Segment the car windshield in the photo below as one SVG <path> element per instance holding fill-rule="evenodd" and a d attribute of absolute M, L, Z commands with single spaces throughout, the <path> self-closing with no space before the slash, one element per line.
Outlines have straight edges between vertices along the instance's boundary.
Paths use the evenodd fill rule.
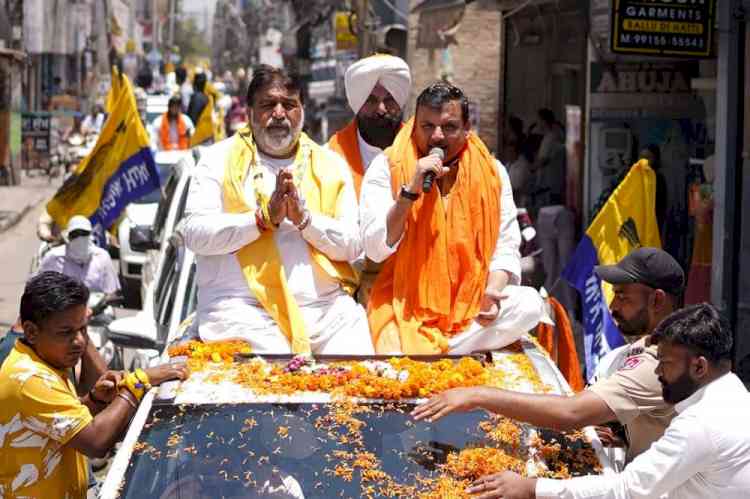
<path fill-rule="evenodd" d="M 409 415 L 415 404 L 404 402 L 378 402 L 358 404 L 352 402 L 296 403 L 173 404 L 157 400 L 151 408 L 121 485 L 119 498 L 272 498 L 451 497 L 478 476 L 468 475 L 466 470 L 484 466 L 482 462 L 492 460 L 487 466 L 503 465 L 520 472 L 525 469 L 529 455 L 527 443 L 535 441 L 547 446 L 559 456 L 549 467 L 550 477 L 559 472 L 574 476 L 598 472 L 590 465 L 596 458 L 591 446 L 582 439 L 546 430 L 534 430 L 527 426 L 511 426 L 504 420 L 483 411 L 451 414 L 435 422 L 417 422 Z M 444 492 L 448 488 L 454 494 L 434 495 L 437 490 Z"/>
<path fill-rule="evenodd" d="M 417 475 L 427 479 L 436 475 L 435 465 L 445 461 L 447 454 L 487 440 L 477 426 L 487 415 L 479 412 L 452 415 L 434 424 L 416 423 L 409 415 L 411 404 L 374 404 L 366 406 L 370 411 L 357 416 L 363 423 L 363 445 L 349 438 L 346 425 L 338 426 L 335 422 L 338 416 L 331 404 L 254 404 L 182 406 L 166 405 L 153 407 L 126 475 L 121 498 L 149 497 L 158 498 L 266 498 L 360 497 L 363 484 L 369 479 L 364 468 L 349 469 L 344 455 L 358 453 L 365 448 L 380 464 L 379 468 L 396 483 L 413 484 Z M 365 452 L 361 459 L 372 459 Z"/>
<path fill-rule="evenodd" d="M 155 204 L 159 202 L 161 195 L 161 189 L 155 189 L 134 201 L 137 204 Z M 159 177 L 159 185 L 163 186 L 166 180 L 171 172 L 173 164 L 169 163 L 156 163 L 156 167 Z"/>

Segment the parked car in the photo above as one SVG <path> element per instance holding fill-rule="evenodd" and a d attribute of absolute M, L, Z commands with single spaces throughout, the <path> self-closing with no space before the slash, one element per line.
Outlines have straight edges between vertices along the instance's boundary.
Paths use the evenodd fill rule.
<path fill-rule="evenodd" d="M 418 399 L 385 400 L 376 398 L 336 399 L 324 391 L 256 394 L 247 384 L 235 382 L 231 371 L 245 367 L 247 376 L 258 373 L 259 380 L 276 365 L 288 375 L 296 361 L 287 356 L 254 356 L 239 353 L 231 364 L 217 362 L 194 374 L 176 390 L 155 388 L 144 398 L 104 482 L 100 498 L 250 498 L 415 497 L 426 488 L 438 486 L 442 477 L 473 479 L 469 471 L 514 464 L 526 472 L 558 471 L 578 475 L 612 470 L 593 428 L 567 435 L 500 420 L 484 411 L 451 414 L 435 422 L 415 421 L 409 414 Z M 471 356 L 494 376 L 490 382 L 509 389 L 534 392 L 569 393 L 569 388 L 549 357 L 539 351 L 533 342 L 524 339 L 518 344 L 497 352 L 486 352 Z M 398 369 L 389 373 L 390 359 L 351 356 L 344 357 L 319 358 L 294 372 L 311 377 L 355 369 L 365 369 L 387 386 L 407 382 L 411 373 Z M 424 358 L 424 363 L 450 361 L 455 368 L 460 359 L 453 357 Z M 496 457 L 494 463 L 484 460 L 477 450 Z M 358 363 L 333 365 L 329 362 L 344 360 Z M 464 488 L 466 483 L 454 479 L 453 486 Z M 442 497 L 455 497 L 443 489 Z M 520 354 L 527 364 L 517 363 Z"/>
<path fill-rule="evenodd" d="M 186 320 L 195 311 L 197 302 L 197 289 L 195 281 L 195 255 L 183 245 L 180 237 L 175 237 L 168 240 L 156 274 L 159 278 L 149 283 L 143 302 L 143 309 L 134 315 L 117 319 L 108 324 L 107 337 L 113 344 L 118 358 L 123 359 L 123 367 L 127 369 L 142 368 L 155 365 L 162 354 L 167 343 L 183 334 Z"/>
<path fill-rule="evenodd" d="M 139 225 L 132 227 L 128 234 L 128 244 L 131 249 L 144 255 L 141 272 L 140 292 L 143 304 L 146 305 L 146 294 L 149 286 L 157 277 L 157 269 L 166 249 L 169 238 L 172 234 L 177 224 L 184 216 L 190 182 L 190 172 L 200 156 L 201 148 L 193 148 L 191 157 L 185 156 L 173 166 L 169 175 L 162 187 L 162 195 L 160 199 L 151 225 Z"/>
<path fill-rule="evenodd" d="M 117 235 L 120 246 L 119 253 L 119 272 L 127 307 L 132 308 L 141 308 L 141 281 L 143 264 L 146 260 L 146 253 L 135 249 L 130 244 L 130 232 L 135 227 L 152 227 L 164 191 L 160 188 L 153 191 L 130 203 L 125 209 L 124 214 L 118 226 Z M 176 165 L 181 162 L 189 164 L 193 161 L 191 151 L 158 151 L 155 156 L 155 161 L 161 186 L 165 186 Z"/>

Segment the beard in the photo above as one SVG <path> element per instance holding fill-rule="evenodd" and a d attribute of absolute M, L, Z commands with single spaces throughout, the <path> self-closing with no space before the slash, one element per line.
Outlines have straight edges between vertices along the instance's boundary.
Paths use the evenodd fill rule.
<path fill-rule="evenodd" d="M 402 115 L 396 116 L 389 115 L 379 116 L 377 115 L 373 116 L 357 115 L 357 121 L 358 129 L 364 140 L 369 144 L 382 149 L 389 147 L 393 142 L 400 128 Z"/>
<path fill-rule="evenodd" d="M 254 113 L 251 117 L 251 124 L 254 138 L 260 151 L 273 156 L 282 157 L 290 155 L 295 148 L 299 139 L 304 121 L 304 111 L 296 127 L 293 127 L 291 122 L 287 117 L 282 120 L 278 120 L 271 118 L 265 123 L 261 123 L 256 120 Z"/>
<path fill-rule="evenodd" d="M 692 395 L 698 388 L 698 383 L 691 379 L 688 372 L 686 371 L 676 380 L 672 383 L 668 383 L 661 377 L 658 378 L 662 386 L 662 392 L 664 401 L 673 405 L 679 403 Z"/>
<path fill-rule="evenodd" d="M 643 335 L 647 332 L 648 324 L 648 314 L 646 309 L 644 308 L 632 318 L 628 320 L 615 312 L 612 313 L 612 317 L 621 333 L 626 336 L 639 336 Z"/>

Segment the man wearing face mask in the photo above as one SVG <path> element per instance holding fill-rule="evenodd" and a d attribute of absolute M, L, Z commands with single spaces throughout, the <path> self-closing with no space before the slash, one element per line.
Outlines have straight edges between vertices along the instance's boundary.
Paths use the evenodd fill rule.
<path fill-rule="evenodd" d="M 247 91 L 249 125 L 229 138 L 205 149 L 192 175 L 183 233 L 187 247 L 197 255 L 198 306 L 197 315 L 200 337 L 205 341 L 241 339 L 249 343 L 255 353 L 369 354 L 373 352 L 365 312 L 350 296 L 357 284 L 357 276 L 349 263 L 361 254 L 355 191 L 349 169 L 340 156 L 316 144 L 303 133 L 304 112 L 300 82 L 280 69 L 262 65 L 254 73 Z"/>
<path fill-rule="evenodd" d="M 100 292 L 112 296 L 120 290 L 120 284 L 111 258 L 107 251 L 95 245 L 92 240 L 92 224 L 85 216 L 75 215 L 69 221 L 65 233 L 65 244 L 51 249 L 42 259 L 38 272 L 53 271 L 59 272 L 79 280 L 85 284 L 91 292 Z"/>

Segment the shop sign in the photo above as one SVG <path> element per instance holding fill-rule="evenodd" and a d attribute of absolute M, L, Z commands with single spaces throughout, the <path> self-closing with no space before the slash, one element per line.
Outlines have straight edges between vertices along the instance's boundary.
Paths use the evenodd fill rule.
<path fill-rule="evenodd" d="M 698 66 L 697 62 L 642 64 L 615 64 L 591 63 L 590 109 L 592 119 L 617 118 L 626 119 L 647 117 L 686 118 L 691 117 L 700 111 L 700 104 L 691 91 L 690 80 L 698 74 Z"/>
<path fill-rule="evenodd" d="M 50 149 L 50 134 L 52 117 L 50 113 L 22 113 L 21 120 L 21 134 L 23 143 L 30 141 L 33 151 L 41 153 L 49 153 Z"/>
<path fill-rule="evenodd" d="M 611 43 L 613 52 L 617 53 L 690 58 L 708 57 L 712 55 L 715 16 L 716 12 L 716 0 L 614 0 Z"/>

